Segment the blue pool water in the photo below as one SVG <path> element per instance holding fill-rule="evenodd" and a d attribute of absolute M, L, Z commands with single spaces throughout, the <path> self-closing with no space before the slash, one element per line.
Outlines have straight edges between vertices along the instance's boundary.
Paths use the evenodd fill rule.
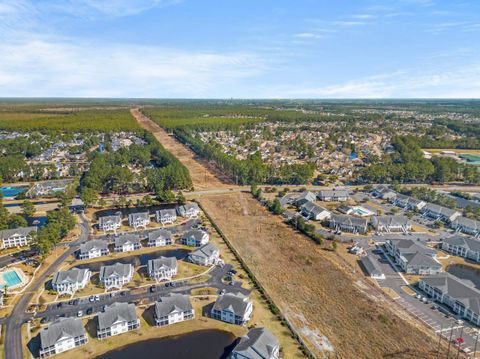
<path fill-rule="evenodd" d="M 2 186 L 4 187 L 0 187 L 0 191 L 1 191 L 4 197 L 14 197 L 21 193 L 25 192 L 28 188 L 29 187 L 21 186 Z"/>
<path fill-rule="evenodd" d="M 21 279 L 16 272 L 17 271 L 10 271 L 3 273 L 3 279 L 9 288 L 10 287 L 20 284 L 22 281 Z"/>

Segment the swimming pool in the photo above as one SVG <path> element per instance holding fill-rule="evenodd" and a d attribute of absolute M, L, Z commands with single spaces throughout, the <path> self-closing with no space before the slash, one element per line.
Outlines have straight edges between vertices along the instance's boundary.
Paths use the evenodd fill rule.
<path fill-rule="evenodd" d="M 21 193 L 25 192 L 28 188 L 29 187 L 21 186 L 2 186 L 4 187 L 0 187 L 0 191 L 1 191 L 4 197 L 14 197 Z"/>
<path fill-rule="evenodd" d="M 8 287 L 13 287 L 18 285 L 22 283 L 22 280 L 18 274 L 15 270 L 11 270 L 3 273 L 2 276 L 5 284 L 1 285 L 0 286 L 3 287 L 7 286 Z"/>
<path fill-rule="evenodd" d="M 373 212 L 363 207 L 357 206 L 356 206 L 352 208 L 354 214 L 358 215 L 359 216 L 369 216 L 374 214 Z"/>

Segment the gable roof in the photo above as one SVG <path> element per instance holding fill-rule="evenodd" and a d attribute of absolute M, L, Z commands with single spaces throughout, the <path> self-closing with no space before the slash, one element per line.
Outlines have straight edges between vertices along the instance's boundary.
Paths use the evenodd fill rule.
<path fill-rule="evenodd" d="M 467 308 L 478 315 L 480 315 L 480 291 L 476 288 L 475 288 L 471 282 L 460 279 L 447 272 L 437 274 L 423 278 L 420 280 L 432 287 L 437 288 L 446 294 L 463 304 Z"/>
<path fill-rule="evenodd" d="M 456 236 L 448 238 L 447 238 L 443 240 L 443 242 L 454 246 L 458 246 L 466 248 L 472 251 L 479 252 L 480 250 L 480 240 L 465 236 Z"/>
<path fill-rule="evenodd" d="M 104 224 L 113 223 L 121 223 L 122 217 L 121 219 L 121 215 L 117 214 L 116 215 L 104 216 L 103 216 L 99 218 L 99 222 L 100 226 L 103 226 Z"/>
<path fill-rule="evenodd" d="M 367 227 L 367 219 L 365 218 L 361 218 L 352 216 L 344 215 L 340 215 L 332 214 L 330 221 L 332 222 L 350 226 L 363 227 Z"/>
<path fill-rule="evenodd" d="M 0 233 L 0 238 L 1 240 L 10 238 L 11 237 L 15 235 L 27 236 L 28 235 L 33 232 L 37 233 L 37 227 L 35 226 L 31 226 L 27 227 L 18 227 L 20 228 L 1 230 Z"/>
<path fill-rule="evenodd" d="M 205 235 L 209 235 L 205 231 L 198 229 L 193 229 L 187 232 L 182 235 L 182 238 L 187 238 L 192 237 L 197 241 L 201 241 L 201 240 Z"/>
<path fill-rule="evenodd" d="M 162 257 L 164 256 L 154 259 L 148 260 L 148 264 L 147 262 L 149 272 L 165 269 L 172 269 L 177 268 L 177 261 L 176 257 Z"/>
<path fill-rule="evenodd" d="M 401 194 L 397 194 L 396 198 L 395 196 L 395 201 L 399 201 L 412 205 L 416 206 L 423 202 L 424 204 L 424 201 L 417 199 L 413 197 Z"/>
<path fill-rule="evenodd" d="M 209 243 L 202 246 L 190 253 L 190 255 L 207 258 L 210 258 L 216 252 L 218 252 L 218 248 L 212 243 Z"/>
<path fill-rule="evenodd" d="M 164 216 L 176 216 L 176 210 L 172 208 L 173 209 L 164 209 L 158 210 L 156 211 L 157 217 L 158 215 L 161 219 Z"/>
<path fill-rule="evenodd" d="M 304 201 L 314 202 L 316 199 L 316 195 L 313 193 L 309 191 L 304 191 L 296 198 L 294 199 L 295 203 L 306 202 Z"/>
<path fill-rule="evenodd" d="M 328 210 L 320 206 L 315 203 L 311 202 L 307 202 L 301 206 L 301 209 L 313 214 L 315 216 L 320 214 L 326 211 L 326 212 L 330 213 Z"/>
<path fill-rule="evenodd" d="M 137 317 L 135 309 L 135 305 L 131 303 L 122 303 L 116 302 L 106 307 L 104 311 L 98 314 L 98 326 L 99 330 L 111 327 L 114 323 L 121 322 L 132 322 L 137 320 Z"/>
<path fill-rule="evenodd" d="M 319 197 L 349 197 L 349 192 L 346 190 L 337 190 L 333 189 L 335 190 L 321 190 L 319 193 Z"/>
<path fill-rule="evenodd" d="M 56 284 L 77 283 L 81 282 L 85 276 L 85 274 L 90 270 L 86 269 L 83 269 L 73 268 L 69 270 L 56 272 L 52 280 L 52 284 Z"/>
<path fill-rule="evenodd" d="M 131 244 L 129 243 L 138 244 L 140 243 L 140 239 L 136 236 L 131 234 L 126 234 L 115 238 L 115 247 L 120 247 L 126 244 Z"/>
<path fill-rule="evenodd" d="M 132 265 L 130 264 L 116 263 L 112 265 L 102 266 L 100 269 L 100 279 L 111 277 L 125 277 L 127 276 L 131 273 L 132 269 Z"/>
<path fill-rule="evenodd" d="M 159 239 L 171 239 L 172 234 L 171 233 L 171 232 L 165 229 L 158 229 L 160 230 L 155 230 L 148 233 L 148 240 L 151 241 Z"/>
<path fill-rule="evenodd" d="M 108 249 L 108 244 L 106 241 L 102 240 L 90 240 L 80 245 L 80 252 L 82 253 L 86 253 L 92 250 L 101 250 Z"/>
<path fill-rule="evenodd" d="M 382 273 L 380 269 L 378 267 L 375 262 L 373 262 L 369 256 L 362 256 L 359 261 L 363 266 L 368 275 L 372 276 L 373 275 L 381 275 Z"/>
<path fill-rule="evenodd" d="M 249 298 L 238 291 L 237 293 L 227 293 L 223 295 L 219 295 L 215 303 L 214 302 L 213 310 L 222 311 L 227 310 L 234 313 L 236 315 L 243 317 L 246 312 L 250 302 Z"/>
<path fill-rule="evenodd" d="M 460 216 L 460 212 L 456 211 L 457 210 L 452 209 L 442 206 L 432 203 L 427 203 L 425 207 L 421 210 L 424 212 L 430 212 L 442 215 L 449 217 L 453 216 L 455 214 L 459 214 Z"/>
<path fill-rule="evenodd" d="M 40 333 L 41 348 L 47 348 L 56 344 L 60 339 L 74 338 L 82 336 L 86 334 L 82 322 L 80 318 L 59 318 L 50 324 L 47 328 L 43 328 Z"/>
<path fill-rule="evenodd" d="M 171 293 L 171 294 L 159 298 L 159 301 L 155 302 L 155 317 L 160 318 L 166 316 L 174 312 L 181 312 L 193 310 L 193 308 L 188 295 L 179 294 L 175 294 Z"/>
<path fill-rule="evenodd" d="M 148 211 L 146 212 L 140 212 L 130 213 L 129 216 L 129 220 L 133 221 L 138 219 L 142 219 L 146 220 L 149 219 L 150 215 Z"/>
<path fill-rule="evenodd" d="M 371 223 L 376 229 L 380 226 L 394 227 L 401 226 L 407 226 L 410 222 L 410 220 L 405 216 L 384 215 L 386 216 L 375 216 L 371 217 Z"/>
<path fill-rule="evenodd" d="M 243 357 L 251 359 L 265 359 L 271 358 L 275 351 L 277 351 L 279 347 L 279 343 L 277 339 L 268 329 L 264 328 L 254 328 L 249 331 L 245 336 L 243 336 L 235 347 L 233 351 L 234 352 L 242 355 Z"/>
<path fill-rule="evenodd" d="M 475 230 L 480 231 L 480 221 L 461 216 L 455 219 L 452 223 L 453 226 L 461 226 L 469 228 Z"/>

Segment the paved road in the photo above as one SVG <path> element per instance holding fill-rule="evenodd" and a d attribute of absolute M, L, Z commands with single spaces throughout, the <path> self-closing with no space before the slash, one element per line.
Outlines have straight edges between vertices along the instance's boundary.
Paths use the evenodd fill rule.
<path fill-rule="evenodd" d="M 25 313 L 34 293 L 35 293 L 44 282 L 48 276 L 55 272 L 58 266 L 62 264 L 66 258 L 72 254 L 78 249 L 79 245 L 87 240 L 89 232 L 89 224 L 87 219 L 82 215 L 82 222 L 80 223 L 81 233 L 78 239 L 72 243 L 70 247 L 59 257 L 54 262 L 47 270 L 32 282 L 14 307 L 10 316 L 6 318 L 5 322 L 6 326 L 4 343 L 6 359 L 23 359 L 23 348 L 21 338 L 21 326 L 28 320 L 29 316 Z"/>

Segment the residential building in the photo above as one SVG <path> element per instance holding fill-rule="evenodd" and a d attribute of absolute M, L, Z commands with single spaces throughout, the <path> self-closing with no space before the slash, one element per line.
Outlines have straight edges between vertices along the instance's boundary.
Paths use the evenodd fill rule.
<path fill-rule="evenodd" d="M 349 197 L 349 192 L 346 190 L 321 190 L 317 195 L 318 198 L 322 201 L 335 201 L 344 202 L 348 200 L 350 196 Z"/>
<path fill-rule="evenodd" d="M 240 340 L 234 348 L 231 355 L 231 359 L 280 359 L 280 345 L 277 338 L 273 334 L 272 332 L 265 328 L 253 328 L 244 336 Z"/>
<path fill-rule="evenodd" d="M 460 232 L 471 235 L 476 237 L 480 236 L 480 221 L 461 216 L 460 216 L 455 219 L 452 222 L 450 226 L 453 229 L 457 231 L 455 232 Z"/>
<path fill-rule="evenodd" d="M 282 208 L 283 208 L 287 205 L 291 205 L 294 204 L 295 200 L 298 196 L 299 195 L 294 193 L 290 193 L 285 195 L 279 200 Z"/>
<path fill-rule="evenodd" d="M 56 192 L 64 192 L 69 184 L 72 183 L 72 180 L 51 180 L 53 181 L 39 182 L 34 184 L 26 193 L 26 197 L 33 198 L 52 195 Z"/>
<path fill-rule="evenodd" d="M 384 215 L 386 216 L 375 216 L 371 217 L 370 222 L 373 228 L 378 232 L 382 233 L 401 232 L 406 233 L 411 231 L 412 225 L 409 219 L 405 216 Z"/>
<path fill-rule="evenodd" d="M 194 311 L 188 295 L 176 294 L 171 293 L 171 294 L 159 298 L 159 301 L 155 302 L 154 307 L 154 315 L 156 326 L 164 326 L 189 320 L 194 319 Z"/>
<path fill-rule="evenodd" d="M 142 212 L 130 213 L 128 217 L 128 220 L 129 226 L 134 228 L 135 229 L 142 227 L 140 228 L 146 228 L 150 222 L 150 215 L 148 211 L 146 212 Z"/>
<path fill-rule="evenodd" d="M 188 203 L 186 204 L 178 207 L 177 210 L 178 214 L 183 217 L 190 218 L 195 218 L 199 215 L 200 211 L 200 209 L 197 203 Z"/>
<path fill-rule="evenodd" d="M 456 236 L 444 239 L 442 243 L 442 249 L 454 255 L 458 256 L 472 260 L 476 262 L 480 262 L 480 240 L 471 237 L 465 236 Z"/>
<path fill-rule="evenodd" d="M 43 328 L 40 332 L 40 343 L 39 352 L 40 358 L 47 358 L 54 355 L 59 354 L 86 344 L 88 341 L 87 335 L 80 318 L 59 318 L 51 323 L 47 328 Z"/>
<path fill-rule="evenodd" d="M 300 209 L 301 214 L 305 217 L 309 219 L 321 221 L 328 219 L 331 215 L 331 212 L 324 208 L 312 202 L 307 202 L 301 206 Z"/>
<path fill-rule="evenodd" d="M 148 233 L 148 246 L 153 247 L 157 247 L 171 245 L 173 244 L 171 232 L 167 230 L 163 229 L 158 229 L 160 230 L 155 230 Z"/>
<path fill-rule="evenodd" d="M 177 274 L 177 261 L 176 257 L 162 257 L 164 256 L 158 258 L 149 260 L 147 264 L 148 272 L 149 277 L 154 279 L 157 281 L 167 280 L 171 280 L 171 278 Z"/>
<path fill-rule="evenodd" d="M 108 243 L 104 240 L 90 240 L 80 245 L 80 248 L 78 256 L 81 260 L 85 259 L 89 259 L 101 257 L 109 254 Z"/>
<path fill-rule="evenodd" d="M 379 185 L 373 188 L 372 195 L 378 198 L 391 201 L 392 200 L 397 196 L 397 193 L 389 188 L 388 186 L 383 185 Z"/>
<path fill-rule="evenodd" d="M 316 197 L 314 193 L 308 191 L 304 191 L 293 200 L 293 204 L 294 202 L 295 206 L 300 207 L 306 203 L 309 202 L 314 202 L 316 201 Z"/>
<path fill-rule="evenodd" d="M 32 239 L 32 235 L 37 233 L 37 226 L 32 226 L 28 227 L 23 227 L 12 229 L 0 230 L 0 238 L 2 242 L 2 248 L 8 248 L 24 246 L 28 245 Z"/>
<path fill-rule="evenodd" d="M 359 259 L 360 264 L 364 271 L 366 275 L 370 276 L 371 278 L 378 279 L 382 280 L 386 278 L 384 274 L 377 265 L 367 254 Z"/>
<path fill-rule="evenodd" d="M 470 321 L 476 325 L 480 325 L 480 292 L 471 281 L 457 278 L 449 273 L 445 272 L 431 276 L 422 278 L 419 283 L 419 288 L 429 295 L 434 300 L 447 306 L 456 314 L 466 320 Z"/>
<path fill-rule="evenodd" d="M 120 214 L 116 214 L 116 215 L 107 216 L 103 216 L 99 218 L 99 229 L 103 230 L 104 232 L 111 231 L 117 232 L 115 231 L 121 227 L 121 225 L 122 219 Z"/>
<path fill-rule="evenodd" d="M 104 285 L 107 290 L 114 288 L 116 289 L 120 289 L 132 279 L 133 273 L 133 266 L 130 264 L 116 263 L 112 265 L 103 266 L 100 268 L 100 272 L 99 276 L 100 282 Z"/>
<path fill-rule="evenodd" d="M 236 293 L 228 293 L 221 295 L 219 295 L 211 311 L 211 317 L 214 319 L 220 320 L 228 323 L 240 325 L 244 325 L 250 319 L 253 309 L 252 301 L 246 296 L 239 292 Z"/>
<path fill-rule="evenodd" d="M 213 243 L 208 243 L 189 253 L 188 257 L 191 262 L 196 264 L 205 266 L 209 266 L 217 264 L 221 261 L 219 256 L 220 254 L 218 249 Z"/>
<path fill-rule="evenodd" d="M 197 229 L 193 229 L 183 234 L 181 238 L 181 244 L 189 246 L 198 247 L 199 247 L 208 243 L 209 241 L 209 237 L 208 233 L 202 230 Z"/>
<path fill-rule="evenodd" d="M 116 302 L 108 306 L 106 306 L 104 311 L 99 313 L 98 316 L 97 336 L 100 340 L 108 337 L 117 335 L 140 328 L 140 322 L 137 316 L 134 304 L 128 303 L 120 303 Z"/>
<path fill-rule="evenodd" d="M 89 269 L 82 269 L 74 268 L 69 270 L 56 272 L 53 278 L 52 282 L 52 286 L 55 291 L 60 295 L 67 294 L 74 294 L 78 290 L 85 288 L 89 281 L 90 280 L 91 272 Z"/>
<path fill-rule="evenodd" d="M 115 238 L 114 251 L 117 252 L 125 252 L 137 250 L 141 248 L 141 245 L 140 240 L 137 236 L 130 234 L 126 234 Z"/>
<path fill-rule="evenodd" d="M 338 215 L 332 214 L 329 220 L 329 224 L 330 228 L 332 228 L 336 231 L 343 231 L 350 232 L 356 234 L 363 234 L 367 232 L 368 228 L 368 224 L 367 219 L 361 218 L 345 215 Z"/>
<path fill-rule="evenodd" d="M 423 246 L 409 239 L 387 239 L 385 243 L 385 247 L 389 255 L 393 257 L 395 263 L 399 265 L 404 272 L 408 274 L 429 275 L 439 273 L 442 267 L 440 263 L 434 259 L 436 254 L 435 250 Z"/>
<path fill-rule="evenodd" d="M 336 208 L 336 210 L 343 214 L 349 215 L 353 213 L 354 211 L 352 207 L 345 204 L 341 204 L 340 206 Z"/>
<path fill-rule="evenodd" d="M 455 210 L 435 204 L 431 203 L 427 203 L 421 210 L 423 216 L 436 220 L 440 220 L 446 222 L 453 222 L 457 217 L 461 216 L 461 213 Z"/>
<path fill-rule="evenodd" d="M 420 211 L 426 204 L 426 202 L 417 199 L 412 197 L 401 194 L 397 194 L 391 201 L 395 206 L 405 209 L 413 211 Z"/>
<path fill-rule="evenodd" d="M 156 221 L 162 224 L 163 225 L 167 224 L 171 224 L 175 222 L 177 218 L 176 210 L 172 208 L 173 209 L 167 209 L 157 210 L 155 215 L 156 219 Z"/>

